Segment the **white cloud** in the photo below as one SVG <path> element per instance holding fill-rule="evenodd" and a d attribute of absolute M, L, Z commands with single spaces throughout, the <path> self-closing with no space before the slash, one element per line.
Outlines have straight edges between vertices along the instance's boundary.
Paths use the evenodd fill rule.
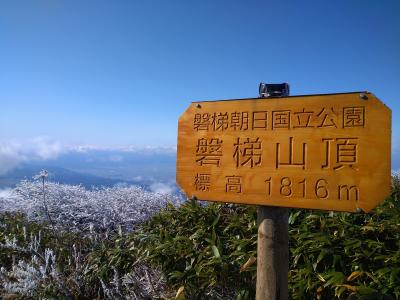
<path fill-rule="evenodd" d="M 4 175 L 9 171 L 16 167 L 22 162 L 30 160 L 43 160 L 56 159 L 60 154 L 68 152 L 78 152 L 82 153 L 93 151 L 109 151 L 120 152 L 120 154 L 111 153 L 108 159 L 113 162 L 122 162 L 124 159 L 124 153 L 131 152 L 129 153 L 162 154 L 172 154 L 176 153 L 176 147 L 170 147 L 166 146 L 154 147 L 149 146 L 145 147 L 132 146 L 112 147 L 84 145 L 78 146 L 67 146 L 58 141 L 48 137 L 40 136 L 28 140 L 20 141 L 0 141 L 0 175 Z M 171 190 L 166 183 L 164 188 L 155 184 L 155 189 L 166 190 Z"/>
<path fill-rule="evenodd" d="M 13 143 L 8 143 L 10 144 L 0 144 L 0 175 L 4 175 L 6 173 L 10 170 L 17 166 L 20 162 L 24 160 L 24 156 L 18 153 L 18 145 L 17 145 Z"/>
<path fill-rule="evenodd" d="M 0 141 L 0 175 L 3 175 L 17 166 L 21 163 L 28 160 L 34 159 L 45 160 L 57 158 L 65 149 L 60 142 L 51 139 L 46 137 L 37 137 L 23 142 L 11 141 Z"/>
<path fill-rule="evenodd" d="M 172 184 L 168 184 L 160 182 L 157 182 L 150 185 L 150 190 L 155 193 L 166 194 L 172 194 L 176 192 L 176 187 Z"/>
<path fill-rule="evenodd" d="M 156 154 L 165 153 L 176 153 L 177 149 L 176 146 L 147 146 L 143 147 L 131 146 L 127 146 L 125 147 L 120 147 L 119 150 L 126 152 L 136 152 Z"/>
<path fill-rule="evenodd" d="M 70 151 L 80 152 L 84 153 L 92 151 L 115 151 L 126 152 L 137 153 L 160 154 L 167 153 L 169 154 L 173 154 L 177 152 L 176 146 L 136 146 L 132 145 L 126 146 L 120 146 L 110 147 L 106 146 L 86 145 L 78 145 L 76 146 L 71 146 L 67 149 Z"/>
<path fill-rule="evenodd" d="M 46 137 L 38 137 L 33 139 L 32 140 L 32 141 L 27 145 L 31 147 L 30 152 L 42 159 L 44 160 L 57 158 L 59 154 L 63 152 L 64 148 L 59 141 L 56 141 Z"/>

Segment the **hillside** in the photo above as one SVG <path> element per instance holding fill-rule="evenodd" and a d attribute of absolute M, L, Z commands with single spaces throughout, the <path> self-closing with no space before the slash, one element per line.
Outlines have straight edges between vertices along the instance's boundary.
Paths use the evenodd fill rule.
<path fill-rule="evenodd" d="M 182 203 L 179 198 L 147 192 L 140 188 L 105 188 L 91 191 L 78 186 L 63 185 L 46 182 L 44 190 L 40 182 L 20 182 L 8 198 L 0 198 L 0 293 L 8 297 L 23 295 L 28 299 L 36 299 L 40 297 L 67 298 L 76 297 L 113 299 L 253 299 L 256 269 L 256 242 L 257 238 L 256 211 L 255 206 L 245 206 L 209 204 L 193 201 Z M 387 200 L 369 214 L 337 213 L 292 209 L 289 220 L 290 254 L 289 289 L 291 299 L 399 299 L 400 292 L 400 177 L 395 173 L 392 182 L 392 194 Z"/>

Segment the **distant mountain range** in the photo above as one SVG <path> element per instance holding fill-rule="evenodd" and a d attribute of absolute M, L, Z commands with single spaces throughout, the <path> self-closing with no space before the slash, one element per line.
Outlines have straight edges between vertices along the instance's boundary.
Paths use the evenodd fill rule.
<path fill-rule="evenodd" d="M 43 169 L 49 170 L 49 180 L 56 182 L 68 184 L 80 184 L 88 188 L 102 186 L 129 185 L 138 185 L 150 190 L 161 187 L 173 189 L 177 189 L 175 183 L 175 167 L 176 155 L 174 151 L 170 150 L 149 149 L 133 150 L 116 150 L 78 149 L 59 155 L 56 159 L 46 160 L 35 159 L 30 161 L 26 161 L 4 175 L 0 176 L 0 188 L 11 187 L 16 185 L 20 180 L 27 179 L 31 179 Z"/>
<path fill-rule="evenodd" d="M 133 184 L 145 187 L 147 186 L 144 182 L 120 180 L 98 176 L 87 173 L 82 173 L 69 170 L 64 168 L 44 165 L 40 166 L 26 164 L 24 164 L 17 167 L 5 175 L 0 176 L 0 187 L 8 187 L 13 186 L 23 179 L 32 180 L 34 176 L 44 169 L 49 172 L 48 180 L 59 183 L 75 185 L 82 185 L 88 188 L 95 186 L 113 186 L 119 184 Z"/>
<path fill-rule="evenodd" d="M 174 149 L 166 148 L 159 148 L 137 149 L 133 148 L 115 149 L 100 149 L 80 147 L 66 151 L 59 155 L 54 159 L 41 159 L 37 158 L 26 160 L 4 175 L 0 175 L 0 190 L 6 188 L 13 187 L 20 181 L 24 179 L 32 180 L 33 176 L 39 173 L 43 168 L 50 172 L 49 180 L 56 182 L 67 184 L 81 184 L 87 188 L 104 186 L 108 187 L 118 185 L 137 185 L 152 191 L 173 192 L 177 192 L 178 188 L 175 182 L 176 160 L 176 153 Z M 400 170 L 400 157 L 395 155 L 392 158 L 392 165 L 395 170 Z"/>

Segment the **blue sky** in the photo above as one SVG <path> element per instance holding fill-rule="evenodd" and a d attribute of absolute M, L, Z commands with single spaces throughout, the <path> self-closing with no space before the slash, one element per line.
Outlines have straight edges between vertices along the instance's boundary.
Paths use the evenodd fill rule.
<path fill-rule="evenodd" d="M 78 1 L 34 0 L 30 1 L 0 1 L 0 141 L 17 141 L 22 144 L 28 140 L 49 139 L 65 145 L 95 145 L 108 147 L 132 145 L 139 146 L 172 146 L 176 144 L 177 120 L 192 100 L 206 100 L 257 97 L 259 81 L 276 83 L 289 81 L 292 95 L 367 90 L 373 92 L 393 110 L 393 144 L 398 148 L 400 136 L 400 103 L 400 0 L 373 1 L 357 0 L 321 1 Z"/>

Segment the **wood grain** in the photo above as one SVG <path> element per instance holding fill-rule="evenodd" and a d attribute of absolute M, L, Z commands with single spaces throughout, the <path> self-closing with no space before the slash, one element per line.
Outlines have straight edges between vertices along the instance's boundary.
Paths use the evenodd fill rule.
<path fill-rule="evenodd" d="M 178 128 L 177 169 L 177 182 L 188 196 L 203 200 L 288 207 L 307 208 L 355 212 L 360 209 L 367 212 L 375 207 L 390 193 L 391 155 L 391 110 L 372 94 L 366 93 L 356 93 L 304 96 L 295 96 L 284 98 L 257 99 L 193 102 L 179 119 Z"/>

